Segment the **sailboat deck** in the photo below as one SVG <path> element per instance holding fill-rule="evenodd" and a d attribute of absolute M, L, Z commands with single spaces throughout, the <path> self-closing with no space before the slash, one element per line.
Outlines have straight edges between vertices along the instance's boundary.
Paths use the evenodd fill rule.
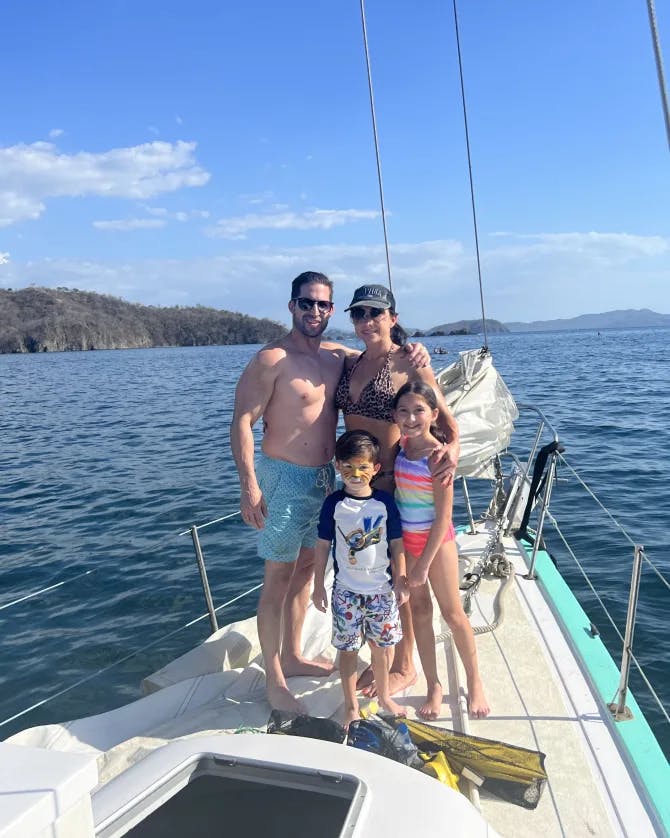
<path fill-rule="evenodd" d="M 492 712 L 486 720 L 468 720 L 465 704 L 465 678 L 450 635 L 435 606 L 438 665 L 445 692 L 442 715 L 433 724 L 545 753 L 548 782 L 535 811 L 505 802 L 483 792 L 473 798 L 492 828 L 502 836 L 599 836 L 656 834 L 622 757 L 610 735 L 610 721 L 602 713 L 536 582 L 525 579 L 525 556 L 514 539 L 504 539 L 505 552 L 514 567 L 513 579 L 501 594 L 502 580 L 484 577 L 473 601 L 472 623 L 476 631 L 480 668 Z M 18 744 L 97 754 L 101 787 L 169 741 L 223 731 L 264 730 L 269 716 L 255 617 L 224 628 L 144 681 L 145 698 L 105 714 L 25 731 L 10 739 Z M 294 677 L 288 684 L 312 715 L 342 719 L 342 694 L 337 671 L 327 678 Z M 329 617 L 310 606 L 304 628 L 306 656 L 332 658 Z M 480 533 L 458 535 L 459 553 L 466 564 L 481 554 L 491 533 L 482 524 Z M 421 673 L 416 683 L 397 698 L 412 719 L 425 696 L 425 681 Z M 496 630 L 479 633 L 482 626 L 498 620 Z M 361 670 L 368 650 L 361 651 Z"/>
<path fill-rule="evenodd" d="M 495 630 L 477 635 L 480 668 L 493 712 L 486 720 L 466 720 L 466 733 L 542 751 L 546 756 L 547 786 L 536 810 L 528 811 L 482 794 L 481 805 L 485 817 L 501 835 L 528 836 L 656 834 L 630 782 L 630 775 L 610 737 L 608 728 L 571 652 L 535 582 L 524 578 L 527 568 L 525 556 L 514 539 L 504 539 L 505 554 L 514 564 L 514 580 L 503 597 L 503 619 Z M 484 578 L 473 606 L 472 620 L 474 627 L 492 621 L 493 601 L 500 588 L 499 581 Z M 484 547 L 489 533 L 483 531 L 475 535 L 459 535 L 460 556 L 477 556 Z M 454 713 L 454 695 L 450 684 L 448 706 L 436 724 L 458 729 L 459 716 Z M 451 643 L 437 649 L 445 672 L 453 668 Z M 414 689 L 425 689 L 421 679 Z M 465 680 L 459 661 L 461 684 Z"/>

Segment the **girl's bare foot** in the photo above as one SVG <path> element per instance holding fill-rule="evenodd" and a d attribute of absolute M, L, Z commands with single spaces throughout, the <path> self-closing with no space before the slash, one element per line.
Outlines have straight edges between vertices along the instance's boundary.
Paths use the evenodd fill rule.
<path fill-rule="evenodd" d="M 389 697 L 385 699 L 379 698 L 379 703 L 382 709 L 383 709 L 389 714 L 395 716 L 400 716 L 404 717 L 408 714 L 406 708 L 392 700 L 389 695 Z"/>
<path fill-rule="evenodd" d="M 345 710 L 343 722 L 343 727 L 348 731 L 349 724 L 354 721 L 358 720 L 360 717 L 359 709 L 358 705 L 350 707 L 345 707 Z"/>
<path fill-rule="evenodd" d="M 417 711 L 417 715 L 428 722 L 436 719 L 440 716 L 443 694 L 441 684 L 438 682 L 428 689 L 426 701 Z"/>
<path fill-rule="evenodd" d="M 490 707 L 484 694 L 481 682 L 477 681 L 471 688 L 468 684 L 468 708 L 470 716 L 474 718 L 484 718 L 488 716 L 490 712 Z"/>

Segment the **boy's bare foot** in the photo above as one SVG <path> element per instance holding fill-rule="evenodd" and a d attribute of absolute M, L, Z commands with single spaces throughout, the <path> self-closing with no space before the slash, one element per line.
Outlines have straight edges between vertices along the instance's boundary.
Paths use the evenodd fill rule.
<path fill-rule="evenodd" d="M 426 701 L 417 711 L 417 715 L 427 721 L 431 721 L 437 719 L 441 712 L 443 693 L 441 684 L 438 682 L 428 689 Z"/>
<path fill-rule="evenodd" d="M 283 712 L 301 714 L 305 713 L 305 708 L 285 686 L 273 685 L 268 685 L 266 690 L 268 701 L 273 709 Z"/>
<path fill-rule="evenodd" d="M 354 721 L 358 720 L 360 717 L 359 708 L 357 704 L 356 706 L 347 708 L 345 706 L 345 710 L 343 722 L 343 727 L 348 731 L 349 724 Z"/>
<path fill-rule="evenodd" d="M 383 700 L 380 696 L 379 701 L 380 706 L 389 714 L 396 716 L 406 717 L 407 711 L 405 707 L 396 703 L 389 697 Z"/>
<path fill-rule="evenodd" d="M 301 656 L 293 656 L 287 655 L 281 657 L 281 667 L 285 677 L 301 676 L 326 677 L 330 675 L 336 668 L 333 663 L 327 661 L 313 660 L 309 660 Z"/>
<path fill-rule="evenodd" d="M 488 716 L 490 712 L 490 707 L 484 694 L 481 682 L 477 682 L 472 687 L 468 686 L 468 708 L 470 716 L 474 718 L 484 718 Z"/>
<path fill-rule="evenodd" d="M 398 670 L 391 669 L 389 673 L 389 695 L 395 695 L 412 686 L 417 681 L 417 674 L 412 664 L 410 669 Z M 370 667 L 363 672 L 358 680 L 356 687 L 365 697 L 377 697 L 377 691 L 371 667 Z"/>

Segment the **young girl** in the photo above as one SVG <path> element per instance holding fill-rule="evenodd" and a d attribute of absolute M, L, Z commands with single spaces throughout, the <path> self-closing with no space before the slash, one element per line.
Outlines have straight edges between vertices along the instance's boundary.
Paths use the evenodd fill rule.
<path fill-rule="evenodd" d="M 415 380 L 401 387 L 394 400 L 394 419 L 399 427 L 403 446 L 395 461 L 395 499 L 400 512 L 410 591 L 410 604 L 419 654 L 427 682 L 427 700 L 417 712 L 423 719 L 432 720 L 440 715 L 443 692 L 438 678 L 429 580 L 443 617 L 451 630 L 466 672 L 470 716 L 483 719 L 490 712 L 479 673 L 474 635 L 460 600 L 458 558 L 452 521 L 453 483 L 444 488 L 439 479 L 433 479 L 428 464 L 429 455 L 443 442 L 435 423 L 438 415 L 436 394 L 430 385 Z"/>

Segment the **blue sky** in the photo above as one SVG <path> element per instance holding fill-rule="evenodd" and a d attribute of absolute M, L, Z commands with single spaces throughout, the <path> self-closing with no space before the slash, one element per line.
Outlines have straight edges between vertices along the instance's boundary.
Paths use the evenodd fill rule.
<path fill-rule="evenodd" d="M 3 48 L 0 52 L 0 287 L 35 285 L 78 287 L 152 305 L 203 304 L 285 321 L 290 279 L 305 269 L 324 271 L 336 281 L 337 325 L 347 325 L 342 311 L 357 284 L 387 281 L 358 0 L 294 0 L 235 3 L 114 0 L 103 4 L 65 1 L 60 4 L 10 3 L 3 16 Z M 568 0 L 561 2 L 460 2 L 459 13 L 487 316 L 505 321 L 549 319 L 620 308 L 648 308 L 670 314 L 670 165 L 645 3 Z M 452 12 L 450 2 L 367 0 L 366 7 L 391 252 L 392 280 L 403 322 L 416 328 L 479 315 L 479 303 Z M 663 47 L 670 45 L 670 1 L 658 0 L 657 15 Z"/>

